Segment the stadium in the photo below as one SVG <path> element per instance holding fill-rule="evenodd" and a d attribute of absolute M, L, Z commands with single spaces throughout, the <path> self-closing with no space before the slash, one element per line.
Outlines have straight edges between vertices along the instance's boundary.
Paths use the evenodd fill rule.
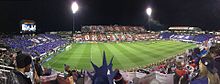
<path fill-rule="evenodd" d="M 163 26 L 166 29 L 163 29 L 161 24 L 154 20 L 152 15 L 154 11 L 149 6 L 146 10 L 146 14 L 148 15 L 148 25 L 134 25 L 133 23 L 127 24 L 114 24 L 110 22 L 112 24 L 102 24 L 98 22 L 94 24 L 82 24 L 79 20 L 75 20 L 80 16 L 76 16 L 80 9 L 76 1 L 71 1 L 71 7 L 73 15 L 73 19 L 71 29 L 67 30 L 63 29 L 57 29 L 59 27 L 51 28 L 51 30 L 42 32 L 43 28 L 39 28 L 47 25 L 54 27 L 49 24 L 41 24 L 46 20 L 40 20 L 42 23 L 34 20 L 35 19 L 21 19 L 17 24 L 19 30 L 14 33 L 0 32 L 0 84 L 220 84 L 219 74 L 220 75 L 219 59 L 220 51 L 220 32 L 216 31 L 209 31 L 201 27 L 188 25 L 180 26 L 173 25 L 169 26 Z M 160 28 L 160 31 L 155 29 Z M 58 26 L 62 25 L 60 22 Z M 75 25 L 80 24 L 80 26 Z"/>

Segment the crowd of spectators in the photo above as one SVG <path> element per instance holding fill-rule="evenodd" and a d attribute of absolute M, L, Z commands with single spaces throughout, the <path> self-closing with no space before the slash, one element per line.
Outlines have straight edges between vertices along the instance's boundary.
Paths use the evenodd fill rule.
<path fill-rule="evenodd" d="M 74 41 L 79 42 L 88 42 L 92 41 L 99 42 L 125 42 L 123 41 L 127 42 L 136 41 L 145 40 L 154 39 L 158 38 L 159 34 L 157 33 L 147 33 L 147 31 L 143 28 L 145 27 L 135 26 L 120 26 L 116 25 L 112 26 L 98 25 L 99 26 L 93 25 L 89 26 L 83 26 L 81 30 L 81 33 L 74 34 L 73 37 Z"/>
<path fill-rule="evenodd" d="M 211 38 L 215 38 L 215 35 L 207 34 L 202 34 L 194 35 L 190 35 L 178 34 L 167 32 L 163 32 L 165 33 L 161 33 L 159 36 L 160 39 L 167 39 L 176 40 L 188 42 L 202 43 L 203 42 L 210 39 Z"/>
<path fill-rule="evenodd" d="M 19 35 L 9 36 L 5 36 L 1 38 L 4 44 L 7 45 L 13 49 L 20 50 L 23 52 L 30 53 L 32 56 L 33 57 L 41 56 L 46 54 L 52 51 L 56 51 L 59 47 L 64 46 L 69 43 L 67 42 L 69 41 L 62 39 L 59 35 L 47 34 L 41 34 L 37 35 L 33 35 L 35 36 L 31 35 L 32 36 L 28 35 Z"/>
<path fill-rule="evenodd" d="M 114 25 L 110 26 L 102 25 L 92 25 L 90 26 L 84 26 L 81 28 L 81 32 L 86 33 L 99 33 L 114 32 L 128 32 L 139 33 L 143 33 L 147 31 L 143 28 L 145 27 L 139 26 L 124 26 Z"/>
<path fill-rule="evenodd" d="M 74 36 L 74 40 L 77 42 L 86 42 L 90 41 L 103 42 L 117 42 L 115 41 L 124 42 L 139 41 L 143 40 L 156 39 L 158 36 L 158 34 L 146 33 L 142 34 L 128 33 L 108 33 L 106 34 L 75 34 Z"/>

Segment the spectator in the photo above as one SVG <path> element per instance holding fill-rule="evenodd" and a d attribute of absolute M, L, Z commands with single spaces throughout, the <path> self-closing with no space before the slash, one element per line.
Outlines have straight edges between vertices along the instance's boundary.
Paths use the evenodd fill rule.
<path fill-rule="evenodd" d="M 211 53 L 209 53 L 212 57 L 217 58 L 219 58 L 220 54 L 219 50 L 220 52 L 220 46 L 218 45 L 214 46 L 212 46 L 209 51 Z"/>
<path fill-rule="evenodd" d="M 175 70 L 176 74 L 180 76 L 180 77 L 186 74 L 186 69 L 185 71 L 180 63 L 178 66 L 177 64 L 177 69 Z"/>
<path fill-rule="evenodd" d="M 216 47 L 217 48 L 213 49 L 215 47 L 212 47 L 211 46 L 210 51 L 207 55 L 207 56 L 215 59 L 211 59 L 214 61 L 214 65 L 217 70 L 218 75 L 220 75 L 220 65 L 219 67 L 220 63 L 219 52 L 220 49 Z"/>
<path fill-rule="evenodd" d="M 199 75 L 195 80 L 191 81 L 191 84 L 220 84 L 219 78 L 217 73 L 216 72 L 214 65 L 214 61 L 209 57 L 202 57 L 199 63 L 199 67 L 200 71 Z"/>
<path fill-rule="evenodd" d="M 186 74 L 179 79 L 179 83 L 177 84 L 189 84 L 188 75 L 189 74 Z"/>
<path fill-rule="evenodd" d="M 126 84 L 126 83 L 119 70 L 120 69 L 115 69 L 116 74 L 114 78 L 116 84 Z"/>
<path fill-rule="evenodd" d="M 43 74 L 43 69 L 40 63 L 40 58 L 36 58 L 34 62 L 34 65 L 38 76 L 42 76 Z"/>
<path fill-rule="evenodd" d="M 186 74 L 186 70 L 184 70 L 180 62 L 176 63 L 178 64 L 176 69 L 175 72 L 176 74 L 174 76 L 174 84 L 178 84 L 179 81 L 181 77 L 185 75 Z"/>
<path fill-rule="evenodd" d="M 72 76 L 73 72 L 74 71 L 70 70 L 70 66 L 65 64 L 64 63 L 65 72 L 67 73 L 66 76 L 67 77 L 68 77 Z"/>
<path fill-rule="evenodd" d="M 31 67 L 32 57 L 31 59 L 30 55 L 24 54 L 18 54 L 16 58 L 16 66 L 17 68 L 14 73 L 15 73 L 17 77 L 20 84 L 32 84 L 31 79 L 26 76 L 28 75 L 25 75 L 25 72 L 29 72 Z"/>

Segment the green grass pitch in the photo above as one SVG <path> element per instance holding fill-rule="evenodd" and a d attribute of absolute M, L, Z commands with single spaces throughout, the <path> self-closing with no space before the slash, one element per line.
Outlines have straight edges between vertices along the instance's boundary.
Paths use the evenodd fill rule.
<path fill-rule="evenodd" d="M 143 66 L 150 63 L 154 63 L 172 56 L 174 56 L 182 52 L 185 52 L 186 49 L 189 49 L 195 47 L 196 45 L 194 44 L 182 42 L 172 41 L 143 41 L 139 42 L 134 42 L 128 43 L 130 42 L 114 43 L 73 43 L 69 49 L 67 49 L 56 56 L 44 64 L 44 66 L 48 67 L 52 67 L 54 69 L 59 71 L 63 71 L 64 69 L 64 64 L 68 64 L 71 68 L 75 67 L 78 69 L 93 70 L 93 69 L 90 62 L 91 59 L 96 65 L 101 66 L 102 62 L 103 51 L 105 51 L 108 64 L 112 56 L 114 56 L 113 63 L 113 68 L 118 68 L 123 70 L 130 69 L 134 68 L 135 67 Z"/>

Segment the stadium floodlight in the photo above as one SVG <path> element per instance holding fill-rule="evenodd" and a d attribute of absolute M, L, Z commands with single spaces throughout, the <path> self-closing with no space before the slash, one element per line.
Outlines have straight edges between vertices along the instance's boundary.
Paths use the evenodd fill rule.
<path fill-rule="evenodd" d="M 74 15 L 78 10 L 78 8 L 79 8 L 77 3 L 76 2 L 75 0 L 72 4 L 71 8 Z"/>
<path fill-rule="evenodd" d="M 147 8 L 146 11 L 147 15 L 150 16 L 151 16 L 152 10 L 151 8 Z"/>
<path fill-rule="evenodd" d="M 73 24 L 72 35 L 72 37 L 75 31 L 75 29 L 74 26 L 75 28 L 74 17 L 75 13 L 77 12 L 79 8 L 77 3 L 78 2 L 74 1 L 71 6 L 72 11 L 73 15 Z"/>
<path fill-rule="evenodd" d="M 146 12 L 148 16 L 148 21 L 149 31 L 150 29 L 150 22 L 152 11 L 152 10 L 149 6 L 146 10 Z"/>

